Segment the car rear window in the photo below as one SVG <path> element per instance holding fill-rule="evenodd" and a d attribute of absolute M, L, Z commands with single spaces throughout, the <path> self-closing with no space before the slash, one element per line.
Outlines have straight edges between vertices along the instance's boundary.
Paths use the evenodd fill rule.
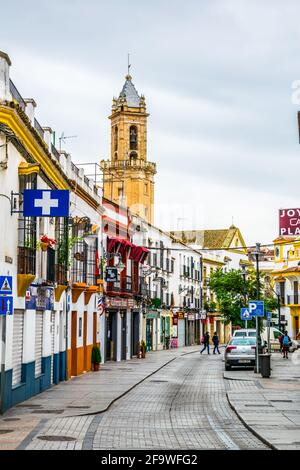
<path fill-rule="evenodd" d="M 249 332 L 249 336 L 252 337 L 256 337 L 256 332 Z"/>
<path fill-rule="evenodd" d="M 247 333 L 245 332 L 236 332 L 234 336 L 235 337 L 242 337 L 247 336 Z"/>
<path fill-rule="evenodd" d="M 230 343 L 230 345 L 237 346 L 244 346 L 246 345 L 251 346 L 256 344 L 256 339 L 254 338 L 248 337 L 244 337 L 246 338 L 231 339 L 233 340 Z"/>

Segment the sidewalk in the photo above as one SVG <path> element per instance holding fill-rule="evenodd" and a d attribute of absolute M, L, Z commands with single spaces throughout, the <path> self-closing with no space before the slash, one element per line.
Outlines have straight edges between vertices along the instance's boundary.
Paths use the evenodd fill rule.
<path fill-rule="evenodd" d="M 272 354 L 272 360 L 271 365 L 272 369 L 270 378 L 262 378 L 260 374 L 256 374 L 251 370 L 233 370 L 229 372 L 224 372 L 224 379 L 228 380 L 233 389 L 227 392 L 229 403 L 247 427 L 259 437 L 275 449 L 282 449 L 300 450 L 300 351 L 289 355 L 289 360 L 283 359 L 279 353 Z M 243 384 L 243 388 L 238 387 Z"/>
<path fill-rule="evenodd" d="M 100 372 L 90 372 L 61 383 L 10 409 L 4 415 L 0 415 L 0 450 L 17 448 L 20 444 L 32 431 L 38 425 L 57 417 L 69 417 L 100 413 L 107 410 L 112 403 L 138 384 L 173 360 L 182 355 L 199 351 L 199 345 L 175 349 L 151 352 L 146 353 L 146 359 L 132 359 L 128 361 L 106 363 L 100 366 Z M 9 434 L 14 431 L 11 439 Z"/>

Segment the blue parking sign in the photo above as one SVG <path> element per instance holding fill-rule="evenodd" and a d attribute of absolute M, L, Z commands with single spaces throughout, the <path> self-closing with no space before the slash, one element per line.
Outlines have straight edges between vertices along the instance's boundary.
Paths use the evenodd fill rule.
<path fill-rule="evenodd" d="M 249 311 L 252 317 L 264 317 L 264 301 L 260 301 L 256 300 L 254 301 L 249 301 Z"/>

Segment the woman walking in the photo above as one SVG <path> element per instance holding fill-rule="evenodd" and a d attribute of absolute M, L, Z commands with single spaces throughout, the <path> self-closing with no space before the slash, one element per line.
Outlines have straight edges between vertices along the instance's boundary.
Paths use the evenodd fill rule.
<path fill-rule="evenodd" d="M 215 333 L 214 331 L 214 334 L 212 338 L 212 343 L 213 341 L 214 347 L 213 354 L 216 354 L 216 349 L 219 355 L 220 354 L 221 354 L 218 347 L 219 345 L 219 338 L 216 331 Z"/>

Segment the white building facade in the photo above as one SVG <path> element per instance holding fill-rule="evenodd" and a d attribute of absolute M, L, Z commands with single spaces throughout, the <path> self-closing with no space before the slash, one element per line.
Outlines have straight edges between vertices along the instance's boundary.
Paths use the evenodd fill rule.
<path fill-rule="evenodd" d="M 97 260 L 102 237 L 101 220 L 103 212 L 101 191 L 71 161 L 71 157 L 64 152 L 58 152 L 53 144 L 52 131 L 49 127 L 42 127 L 36 119 L 36 102 L 32 99 L 23 99 L 10 78 L 10 58 L 0 51 L 0 209 L 3 216 L 3 227 L 0 233 L 0 276 L 12 277 L 13 314 L 0 315 L 1 332 L 6 338 L 0 352 L 2 368 L 1 379 L 1 412 L 6 409 L 48 388 L 53 384 L 91 368 L 91 347 L 100 342 L 99 323 L 96 314 L 96 297 L 102 286 L 98 282 Z M 47 190 L 62 189 L 70 192 L 70 217 L 23 217 L 23 195 L 25 189 Z"/>

